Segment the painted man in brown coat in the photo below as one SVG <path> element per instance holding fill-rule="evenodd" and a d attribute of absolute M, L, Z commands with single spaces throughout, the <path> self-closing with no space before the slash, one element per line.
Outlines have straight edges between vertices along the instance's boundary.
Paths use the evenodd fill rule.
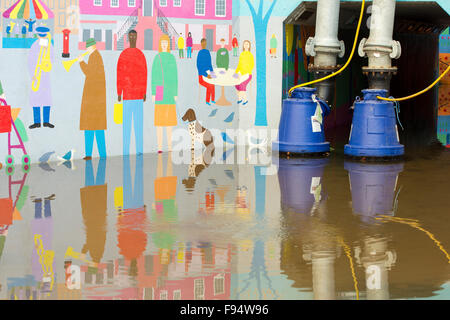
<path fill-rule="evenodd" d="M 100 158 L 106 158 L 105 131 L 107 128 L 106 105 L 106 84 L 103 60 L 100 54 L 96 48 L 96 41 L 91 38 L 86 41 L 87 52 L 89 53 L 89 59 L 87 64 L 83 60 L 83 56 L 79 56 L 80 66 L 82 71 L 86 77 L 83 93 L 80 116 L 80 130 L 84 130 L 85 134 L 85 160 L 90 160 L 92 156 L 93 145 L 95 136 L 97 142 L 97 146 Z"/>

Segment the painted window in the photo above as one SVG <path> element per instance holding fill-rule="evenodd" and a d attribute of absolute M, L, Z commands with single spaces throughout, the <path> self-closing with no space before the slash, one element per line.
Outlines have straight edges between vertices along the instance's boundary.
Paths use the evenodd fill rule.
<path fill-rule="evenodd" d="M 119 0 L 111 0 L 110 5 L 112 7 L 119 7 Z"/>
<path fill-rule="evenodd" d="M 195 15 L 205 15 L 205 0 L 195 0 Z"/>
<path fill-rule="evenodd" d="M 159 0 L 159 3 L 161 7 L 166 7 L 167 5 L 167 0 Z"/>
<path fill-rule="evenodd" d="M 136 0 L 128 0 L 128 7 L 135 7 L 136 5 Z"/>
<path fill-rule="evenodd" d="M 214 277 L 214 295 L 220 295 L 225 293 L 225 280 L 224 275 L 219 275 Z"/>
<path fill-rule="evenodd" d="M 168 291 L 166 290 L 164 290 L 160 292 L 160 300 L 168 300 Z"/>
<path fill-rule="evenodd" d="M 215 0 L 215 15 L 218 17 L 224 17 L 226 14 L 226 0 Z"/>
<path fill-rule="evenodd" d="M 102 41 L 102 30 L 100 29 L 95 29 L 94 32 L 94 37 L 95 41 L 100 42 Z"/>
<path fill-rule="evenodd" d="M 181 300 L 181 290 L 175 290 L 173 293 L 173 300 Z"/>
<path fill-rule="evenodd" d="M 202 279 L 195 279 L 194 282 L 194 299 L 197 300 L 203 300 L 204 298 L 205 289 L 204 284 L 204 279 L 200 278 Z"/>
<path fill-rule="evenodd" d="M 93 0 L 94 7 L 95 6 L 102 6 L 102 0 Z"/>
<path fill-rule="evenodd" d="M 83 32 L 83 42 L 86 42 L 91 36 L 91 30 L 89 29 L 84 29 Z"/>
<path fill-rule="evenodd" d="M 176 7 L 181 7 L 181 0 L 173 0 L 173 6 Z"/>

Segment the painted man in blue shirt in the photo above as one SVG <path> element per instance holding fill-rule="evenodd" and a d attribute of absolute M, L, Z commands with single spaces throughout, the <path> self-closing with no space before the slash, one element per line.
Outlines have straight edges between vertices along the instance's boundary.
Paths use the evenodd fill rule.
<path fill-rule="evenodd" d="M 211 106 L 211 102 L 215 104 L 215 85 L 211 84 L 204 81 L 203 77 L 207 77 L 209 80 L 216 77 L 213 70 L 211 57 L 210 52 L 206 47 L 207 45 L 207 41 L 204 37 L 201 41 L 202 50 L 198 51 L 197 62 L 197 68 L 199 76 L 199 84 L 205 87 L 207 91 L 206 92 L 206 104 Z"/>

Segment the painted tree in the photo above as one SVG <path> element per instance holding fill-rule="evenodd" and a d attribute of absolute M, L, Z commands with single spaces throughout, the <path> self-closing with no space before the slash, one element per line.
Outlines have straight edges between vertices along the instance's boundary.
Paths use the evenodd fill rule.
<path fill-rule="evenodd" d="M 245 0 L 250 10 L 252 17 L 254 27 L 256 55 L 257 85 L 256 111 L 255 118 L 255 126 L 267 126 L 267 113 L 266 90 L 266 54 L 267 28 L 269 19 L 278 0 L 273 0 L 267 12 L 264 15 L 264 2 L 269 2 L 266 0 L 259 0 L 258 10 L 257 11 L 250 0 Z"/>

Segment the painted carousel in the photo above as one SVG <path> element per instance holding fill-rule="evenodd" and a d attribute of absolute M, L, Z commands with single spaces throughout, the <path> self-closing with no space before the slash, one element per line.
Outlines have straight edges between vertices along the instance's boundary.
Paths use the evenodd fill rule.
<path fill-rule="evenodd" d="M 54 14 L 45 4 L 42 0 L 19 0 L 3 13 L 3 48 L 30 48 L 34 42 L 38 39 L 38 33 L 36 29 L 41 27 L 50 29 L 49 35 L 52 35 L 54 28 Z"/>

